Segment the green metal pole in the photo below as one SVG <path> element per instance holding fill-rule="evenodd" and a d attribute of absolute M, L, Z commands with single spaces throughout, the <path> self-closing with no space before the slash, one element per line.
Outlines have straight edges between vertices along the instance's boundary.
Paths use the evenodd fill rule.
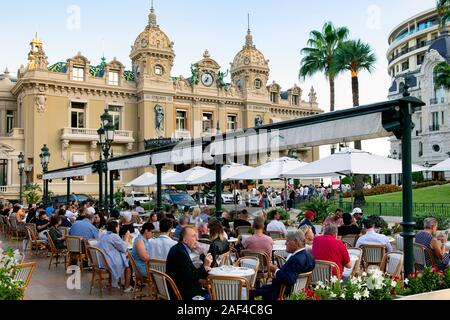
<path fill-rule="evenodd" d="M 98 163 L 99 184 L 99 208 L 102 209 L 104 204 L 103 201 L 103 162 L 100 156 L 100 160 Z"/>
<path fill-rule="evenodd" d="M 164 167 L 160 164 L 158 164 L 157 166 L 156 164 L 157 174 L 157 211 L 161 211 L 163 209 L 162 206 L 162 167 Z"/>
<path fill-rule="evenodd" d="M 67 179 L 67 185 L 66 200 L 68 206 L 70 204 L 70 200 L 71 186 L 71 179 L 69 176 Z"/>
<path fill-rule="evenodd" d="M 215 168 L 216 174 L 216 199 L 215 203 L 216 207 L 216 216 L 217 218 L 221 218 L 222 214 L 222 197 L 221 199 L 222 193 L 222 179 L 221 172 L 222 166 L 216 158 Z"/>
<path fill-rule="evenodd" d="M 343 195 L 342 180 L 340 175 L 339 178 L 339 183 L 340 181 L 339 190 L 339 208 L 343 209 Z"/>
<path fill-rule="evenodd" d="M 21 171 L 20 169 L 19 188 L 19 204 L 22 204 L 22 193 L 23 183 L 22 184 L 23 177 L 22 179 L 23 175 L 22 169 Z"/>
<path fill-rule="evenodd" d="M 109 201 L 108 194 L 108 176 L 107 163 L 105 160 L 104 167 L 104 174 L 105 172 L 104 179 L 104 185 L 105 191 L 104 206 L 105 210 L 107 210 L 109 206 L 108 205 L 108 199 Z"/>
<path fill-rule="evenodd" d="M 111 213 L 114 208 L 114 171 L 109 171 L 109 179 L 110 185 L 109 198 L 110 196 L 109 205 L 109 214 L 111 214 Z"/>
<path fill-rule="evenodd" d="M 412 171 L 411 148 L 412 115 L 413 111 L 410 103 L 405 107 L 403 107 L 402 114 L 403 119 L 402 138 L 402 161 L 403 183 L 402 201 L 403 205 L 403 222 L 401 223 L 403 232 L 401 234 L 404 238 L 404 253 L 405 257 L 404 262 L 404 266 L 405 278 L 414 271 L 413 240 L 415 236 L 414 228 L 415 224 L 413 221 L 412 210 L 412 204 L 413 200 L 412 195 Z"/>

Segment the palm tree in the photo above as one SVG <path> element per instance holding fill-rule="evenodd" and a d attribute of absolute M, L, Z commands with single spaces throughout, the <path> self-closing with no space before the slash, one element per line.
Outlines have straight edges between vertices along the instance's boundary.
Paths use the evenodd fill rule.
<path fill-rule="evenodd" d="M 351 80 L 353 100 L 353 106 L 359 106 L 359 83 L 358 76 L 361 71 L 366 70 L 369 72 L 373 71 L 376 60 L 375 54 L 372 51 L 371 47 L 359 40 L 352 40 L 341 43 L 336 51 L 334 64 L 333 67 L 336 74 L 340 71 L 346 70 L 351 72 Z"/>
<path fill-rule="evenodd" d="M 316 30 L 311 31 L 310 38 L 307 43 L 307 47 L 303 48 L 301 52 L 304 56 L 301 62 L 299 77 L 304 78 L 311 76 L 319 72 L 323 72 L 329 81 L 330 89 L 330 111 L 334 111 L 335 105 L 335 68 L 332 67 L 334 60 L 335 52 L 340 43 L 348 38 L 349 30 L 345 27 L 335 28 L 332 22 L 326 22 L 323 27 L 321 32 Z"/>
<path fill-rule="evenodd" d="M 435 89 L 438 89 L 442 87 L 445 89 L 450 90 L 450 64 L 445 61 L 438 64 L 437 64 L 434 70 L 435 75 L 434 77 L 434 81 Z"/>
<path fill-rule="evenodd" d="M 353 106 L 359 106 L 359 81 L 358 76 L 361 71 L 366 70 L 369 72 L 373 71 L 376 58 L 370 46 L 358 39 L 359 40 L 352 40 L 341 43 L 336 51 L 334 64 L 333 67 L 336 73 L 347 70 L 351 72 L 351 79 L 353 102 Z M 354 205 L 358 207 L 365 204 L 365 200 L 363 191 L 364 181 L 364 175 L 357 175 L 355 178 L 355 190 Z M 361 141 L 355 141 L 355 149 L 362 150 Z"/>
<path fill-rule="evenodd" d="M 436 4 L 439 22 L 440 27 L 439 28 L 442 33 L 446 27 L 446 21 L 450 16 L 450 0 L 437 0 L 437 6 Z"/>

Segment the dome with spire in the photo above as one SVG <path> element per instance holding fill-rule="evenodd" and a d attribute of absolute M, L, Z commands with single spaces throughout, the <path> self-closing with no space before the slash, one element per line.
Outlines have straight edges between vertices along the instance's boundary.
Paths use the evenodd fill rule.
<path fill-rule="evenodd" d="M 140 33 L 132 47 L 131 58 L 137 55 L 141 52 L 150 50 L 161 53 L 165 54 L 169 53 L 169 54 L 173 55 L 173 43 L 164 31 L 161 30 L 157 22 L 155 11 L 152 4 L 150 12 L 148 16 L 148 24 L 143 32 Z"/>
<path fill-rule="evenodd" d="M 231 65 L 231 72 L 234 73 L 238 71 L 242 68 L 252 67 L 253 68 L 260 68 L 268 71 L 269 67 L 267 66 L 269 61 L 265 59 L 264 55 L 257 49 L 253 43 L 253 37 L 251 33 L 250 28 L 247 33 L 245 46 L 243 48 L 235 57 Z"/>

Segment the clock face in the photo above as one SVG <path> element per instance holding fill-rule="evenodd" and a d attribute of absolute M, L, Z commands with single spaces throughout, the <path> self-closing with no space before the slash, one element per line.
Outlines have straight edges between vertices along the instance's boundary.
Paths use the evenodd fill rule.
<path fill-rule="evenodd" d="M 244 64 L 249 65 L 250 63 L 250 58 L 248 57 L 247 56 L 244 60 Z"/>
<path fill-rule="evenodd" d="M 206 72 L 204 73 L 203 74 L 201 79 L 203 84 L 204 85 L 208 87 L 209 87 L 213 84 L 214 80 L 212 75 L 210 73 Z"/>

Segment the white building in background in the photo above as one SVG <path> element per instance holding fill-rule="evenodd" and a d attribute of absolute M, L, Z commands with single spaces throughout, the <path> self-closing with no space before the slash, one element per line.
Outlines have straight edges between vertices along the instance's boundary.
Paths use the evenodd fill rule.
<path fill-rule="evenodd" d="M 403 22 L 393 30 L 389 36 L 389 48 L 387 52 L 388 64 L 388 71 L 393 80 L 389 92 L 388 99 L 396 99 L 402 96 L 405 83 L 409 84 L 409 93 L 427 103 L 421 110 L 413 115 L 414 126 L 412 144 L 412 159 L 413 163 L 425 166 L 432 166 L 450 157 L 450 93 L 443 89 L 435 89 L 434 82 L 434 70 L 437 64 L 443 61 L 450 62 L 450 34 L 439 34 L 439 24 L 436 9 L 431 9 L 414 16 Z M 401 159 L 401 142 L 394 137 L 390 138 L 391 146 L 391 154 L 393 158 Z M 433 178 L 440 178 L 437 172 Z M 427 173 L 430 179 L 432 173 Z M 445 178 L 450 178 L 449 172 Z"/>

